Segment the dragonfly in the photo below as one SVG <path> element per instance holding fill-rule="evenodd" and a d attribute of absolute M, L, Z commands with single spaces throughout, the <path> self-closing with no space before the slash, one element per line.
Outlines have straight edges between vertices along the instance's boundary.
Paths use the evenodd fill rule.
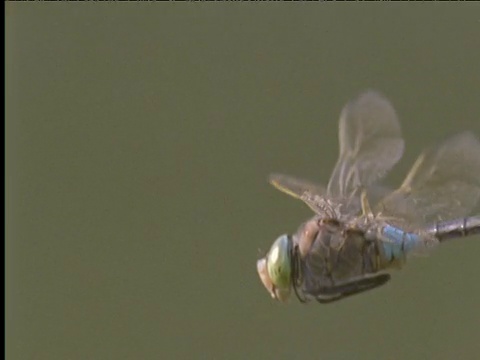
<path fill-rule="evenodd" d="M 305 203 L 314 213 L 313 217 L 301 225 L 293 235 L 283 234 L 276 239 L 265 256 L 257 261 L 257 271 L 261 281 L 273 298 L 283 302 L 290 298 L 292 290 L 301 302 L 315 300 L 321 303 L 329 303 L 382 286 L 391 279 L 391 270 L 401 268 L 409 256 L 424 254 L 446 241 L 480 233 L 480 215 L 471 215 L 477 208 L 480 198 L 480 142 L 472 132 L 461 132 L 422 152 L 411 168 L 402 184 L 392 191 L 382 184 L 384 177 L 402 157 L 404 146 L 399 120 L 391 103 L 379 93 L 370 89 L 345 105 L 341 112 L 339 122 L 339 156 L 327 186 L 283 174 L 272 174 L 269 181 L 275 188 Z"/>

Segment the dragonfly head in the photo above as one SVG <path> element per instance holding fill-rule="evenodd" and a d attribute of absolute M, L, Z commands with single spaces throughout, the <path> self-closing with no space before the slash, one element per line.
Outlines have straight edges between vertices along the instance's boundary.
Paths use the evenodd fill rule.
<path fill-rule="evenodd" d="M 292 238 L 285 234 L 277 238 L 273 244 L 265 257 L 257 261 L 257 270 L 262 282 L 272 297 L 283 302 L 287 300 L 290 294 L 292 286 Z"/>

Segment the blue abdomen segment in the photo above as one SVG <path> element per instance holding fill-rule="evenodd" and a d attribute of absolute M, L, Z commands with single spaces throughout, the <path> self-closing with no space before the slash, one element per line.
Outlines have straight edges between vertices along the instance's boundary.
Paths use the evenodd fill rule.
<path fill-rule="evenodd" d="M 406 232 L 396 227 L 390 225 L 386 225 L 382 230 L 382 236 L 383 240 L 382 243 L 385 255 L 388 260 L 399 260 L 405 257 L 405 255 L 414 249 L 421 241 L 420 237 L 417 234 L 413 233 Z"/>

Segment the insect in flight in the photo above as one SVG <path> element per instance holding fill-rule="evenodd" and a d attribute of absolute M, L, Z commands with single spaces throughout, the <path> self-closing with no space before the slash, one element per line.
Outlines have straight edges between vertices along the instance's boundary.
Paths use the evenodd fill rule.
<path fill-rule="evenodd" d="M 480 199 L 480 141 L 470 132 L 460 133 L 425 151 L 419 156 L 400 187 L 393 191 L 387 191 L 379 182 L 403 155 L 404 145 L 399 122 L 391 103 L 377 92 L 367 91 L 344 107 L 339 118 L 339 156 L 327 187 L 286 175 L 274 174 L 270 176 L 270 183 L 281 191 L 303 201 L 314 211 L 315 215 L 299 227 L 294 235 L 284 234 L 277 238 L 264 258 L 257 260 L 257 270 L 262 282 L 273 298 L 285 302 L 293 290 L 300 301 L 316 300 L 321 303 L 328 303 L 381 286 L 391 280 L 388 270 L 402 266 L 408 255 L 423 253 L 443 241 L 480 233 L 480 215 L 467 217 L 476 209 Z"/>

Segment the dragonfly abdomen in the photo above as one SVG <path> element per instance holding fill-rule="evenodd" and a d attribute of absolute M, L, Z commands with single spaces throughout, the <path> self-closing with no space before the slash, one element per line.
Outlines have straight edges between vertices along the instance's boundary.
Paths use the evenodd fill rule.
<path fill-rule="evenodd" d="M 471 216 L 473 217 L 462 218 L 453 220 L 438 222 L 424 229 L 425 232 L 436 237 L 439 241 L 443 241 L 450 240 L 456 238 L 480 233 L 480 216 Z"/>
<path fill-rule="evenodd" d="M 404 259 L 405 255 L 412 250 L 417 247 L 422 240 L 418 235 L 414 233 L 406 232 L 396 227 L 389 225 L 385 225 L 381 231 L 383 240 L 382 243 L 385 257 L 387 261 L 400 260 Z"/>

